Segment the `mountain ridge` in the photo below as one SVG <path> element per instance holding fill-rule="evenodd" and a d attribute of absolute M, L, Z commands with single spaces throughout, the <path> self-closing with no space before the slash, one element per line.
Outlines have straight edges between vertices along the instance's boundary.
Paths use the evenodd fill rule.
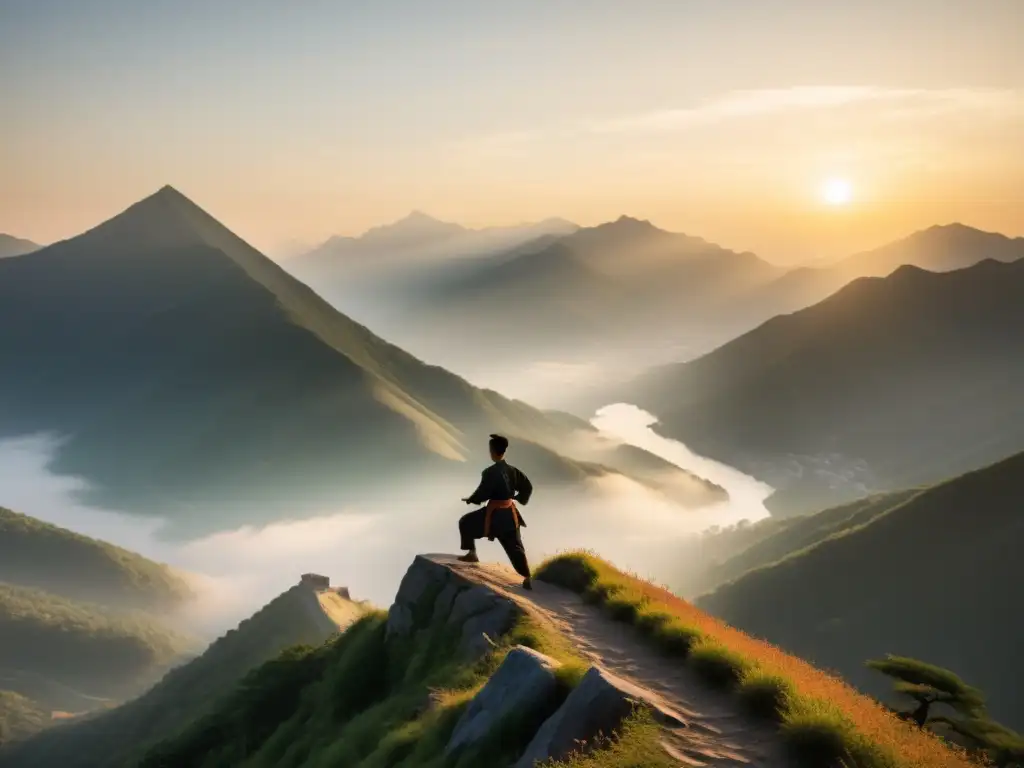
<path fill-rule="evenodd" d="M 1013 238 L 1001 233 L 986 231 L 957 222 L 943 225 L 934 225 L 877 248 L 856 253 L 841 260 L 833 267 L 841 271 L 854 271 L 863 276 L 884 276 L 903 264 L 911 264 L 933 272 L 960 269 L 987 259 L 1007 262 L 1024 258 L 1024 237 Z"/>
<path fill-rule="evenodd" d="M 71 434 L 55 458 L 55 470 L 88 477 L 98 485 L 86 497 L 106 508 L 150 514 L 163 510 L 207 526 L 216 523 L 201 512 L 201 505 L 215 503 L 232 516 L 272 515 L 272 505 L 295 513 L 296 500 L 332 490 L 352 499 L 383 466 L 403 466 L 411 473 L 452 476 L 474 442 L 483 445 L 489 432 L 507 432 L 540 482 L 569 482 L 614 471 L 614 453 L 594 450 L 582 461 L 558 453 L 559 445 L 579 433 L 597 434 L 585 421 L 556 419 L 416 358 L 340 312 L 173 188 L 166 187 L 85 233 L 22 258 L 0 262 L 0 325 L 18 329 L 0 340 L 0 353 L 16 364 L 0 386 L 0 435 L 52 431 Z M 686 475 L 650 454 L 647 469 Z"/>
<path fill-rule="evenodd" d="M 701 328 L 697 335 L 717 338 L 745 325 L 733 310 L 738 299 L 783 271 L 748 252 L 739 253 L 697 237 L 665 231 L 644 220 L 622 215 L 618 219 L 498 254 L 484 255 L 408 288 L 395 304 L 403 319 L 394 323 L 396 335 L 426 324 L 437 338 L 457 332 L 475 346 L 483 346 L 498 333 L 507 335 L 506 354 L 521 364 L 573 350 L 574 360 L 634 349 L 639 344 L 659 344 L 672 336 L 672 327 Z M 516 312 L 511 329 L 503 313 L 492 310 L 507 303 L 513 296 L 530 311 Z M 432 345 L 431 354 L 457 367 L 454 353 Z"/>
<path fill-rule="evenodd" d="M 252 669 L 294 646 L 319 645 L 355 621 L 368 610 L 367 606 L 329 588 L 317 588 L 303 581 L 283 592 L 208 646 L 203 652 L 170 670 L 139 696 L 113 709 L 78 718 L 13 747 L 8 764 L 0 750 L 0 765 L 43 765 L 56 764 L 95 768 L 103 766 L 131 764 L 156 739 L 168 736 L 216 705 L 218 697 L 233 687 Z M 329 593 L 337 601 L 348 606 L 348 616 L 336 610 L 329 616 L 317 602 L 318 596 Z"/>
<path fill-rule="evenodd" d="M 704 454 L 740 465 L 777 487 L 793 483 L 767 467 L 802 456 L 845 455 L 849 461 L 866 460 L 870 473 L 867 490 L 889 490 L 925 483 L 996 460 L 1024 446 L 1024 415 L 1014 401 L 1015 387 L 1024 387 L 1024 341 L 1011 330 L 1024 322 L 1024 260 L 1012 262 L 985 260 L 962 270 L 938 273 L 907 265 L 887 277 L 861 277 L 814 306 L 774 318 L 695 361 L 656 369 L 640 378 L 621 395 L 659 416 L 658 432 L 678 438 Z M 840 464 L 815 481 L 813 466 L 806 471 L 803 483 L 831 483 L 846 470 Z M 810 495 L 798 508 L 821 508 L 844 498 Z M 927 417 L 929 407 L 955 415 L 941 423 Z M 925 439 L 931 450 L 904 444 Z M 937 452 L 943 444 L 956 447 L 944 456 Z"/>
<path fill-rule="evenodd" d="M 418 210 L 414 210 L 394 222 L 374 226 L 359 235 L 334 235 L 308 251 L 289 260 L 289 268 L 301 277 L 317 276 L 326 281 L 332 280 L 331 271 L 347 267 L 371 267 L 408 261 L 430 261 L 472 254 L 473 250 L 484 251 L 512 247 L 545 234 L 564 234 L 579 228 L 572 222 L 556 217 L 514 225 L 501 225 L 473 228 L 442 220 Z"/>
<path fill-rule="evenodd" d="M 8 234 L 0 233 L 0 258 L 12 258 L 32 252 L 41 248 L 42 246 L 30 240 L 16 237 Z"/>
<path fill-rule="evenodd" d="M 1024 711 L 1012 681 L 1019 662 L 1017 651 L 1024 639 L 1024 623 L 1011 607 L 1023 599 L 1015 553 L 1024 543 L 1024 534 L 1019 513 L 1020 479 L 1024 474 L 1024 452 L 928 487 L 895 493 L 863 508 L 868 518 L 851 518 L 839 531 L 745 572 L 695 602 L 736 626 L 845 675 L 854 684 L 874 694 L 886 693 L 882 683 L 863 667 L 863 660 L 890 653 L 918 658 L 955 670 L 987 692 L 995 715 L 1017 729 L 1024 725 Z M 767 607 L 784 598 L 791 607 L 783 621 Z"/>
<path fill-rule="evenodd" d="M 185 578 L 166 566 L 152 561 L 126 549 L 0 507 L 0 581 L 43 590 L 65 598 L 127 608 L 164 610 L 176 607 L 195 595 Z"/>
<path fill-rule="evenodd" d="M 926 731 L 900 720 L 841 680 L 727 625 L 660 588 L 622 572 L 592 555 L 575 552 L 554 557 L 538 570 L 534 591 L 524 592 L 506 568 L 461 563 L 449 555 L 418 555 L 406 572 L 389 611 L 371 611 L 336 638 L 319 647 L 291 649 L 247 673 L 236 685 L 225 686 L 190 724 L 148 732 L 160 739 L 133 764 L 150 767 L 252 764 L 291 768 L 315 764 L 508 765 L 525 768 L 548 758 L 563 761 L 584 742 L 594 745 L 571 762 L 581 768 L 614 765 L 666 766 L 687 763 L 741 762 L 774 768 L 800 763 L 826 766 L 851 755 L 866 768 L 970 768 L 976 764 Z M 10 751 L 4 768 L 28 768 L 44 759 L 71 768 L 93 768 L 98 741 L 84 741 L 108 721 L 107 736 L 140 743 L 129 719 L 133 704 L 86 723 L 56 730 Z M 750 710 L 749 676 L 788 700 L 775 719 L 758 719 Z M 595 739 L 596 733 L 619 737 L 612 743 Z M 515 728 L 504 718 L 515 713 Z M 736 678 L 727 686 L 725 672 Z"/>

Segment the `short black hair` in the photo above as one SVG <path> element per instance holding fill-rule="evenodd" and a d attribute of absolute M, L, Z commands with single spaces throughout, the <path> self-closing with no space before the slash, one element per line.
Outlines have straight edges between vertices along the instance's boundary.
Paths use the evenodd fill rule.
<path fill-rule="evenodd" d="M 507 438 L 498 434 L 490 434 L 489 447 L 492 453 L 497 456 L 501 456 L 506 453 L 509 443 Z"/>

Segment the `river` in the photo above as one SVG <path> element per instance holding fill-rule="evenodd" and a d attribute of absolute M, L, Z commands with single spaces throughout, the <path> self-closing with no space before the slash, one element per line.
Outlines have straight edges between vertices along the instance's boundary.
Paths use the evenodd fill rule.
<path fill-rule="evenodd" d="M 651 427 L 658 422 L 657 417 L 632 404 L 618 403 L 599 408 L 591 422 L 594 427 L 627 443 L 646 450 L 676 465 L 725 488 L 729 495 L 729 500 L 709 510 L 715 524 L 723 526 L 733 524 L 745 519 L 753 522 L 766 518 L 770 515 L 764 503 L 774 488 L 730 466 L 696 454 L 680 442 L 658 435 Z"/>

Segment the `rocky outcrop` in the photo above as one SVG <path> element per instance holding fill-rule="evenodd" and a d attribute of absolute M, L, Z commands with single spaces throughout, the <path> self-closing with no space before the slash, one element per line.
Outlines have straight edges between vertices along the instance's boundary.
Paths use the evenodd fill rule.
<path fill-rule="evenodd" d="M 394 602 L 389 611 L 386 634 L 389 639 L 409 636 L 418 630 L 435 624 L 444 624 L 459 632 L 458 650 L 465 658 L 474 658 L 484 654 L 498 638 L 510 629 L 523 609 L 512 600 L 485 586 L 473 583 L 451 569 L 449 563 L 454 562 L 450 555 L 418 555 L 403 578 Z"/>
<path fill-rule="evenodd" d="M 584 745 L 597 743 L 599 735 L 611 736 L 638 705 L 651 709 L 655 719 L 671 729 L 686 728 L 686 722 L 655 693 L 620 678 L 597 666 L 591 667 L 573 691 L 558 706 L 561 695 L 556 674 L 560 663 L 525 646 L 515 646 L 479 692 L 475 695 L 456 724 L 445 750 L 445 755 L 459 759 L 486 739 L 496 737 L 504 722 L 535 734 L 514 768 L 528 768 L 552 758 L 560 760 Z M 418 555 L 407 571 L 388 614 L 386 638 L 397 641 L 445 628 L 455 636 L 459 655 L 469 660 L 485 655 L 530 607 L 489 582 L 483 574 L 458 562 L 449 555 Z M 430 695 L 425 696 L 420 711 L 427 710 L 436 703 Z"/>
<path fill-rule="evenodd" d="M 560 665 L 557 661 L 524 646 L 515 646 L 507 655 L 498 669 L 472 700 L 455 727 L 445 750 L 445 755 L 452 755 L 464 748 L 479 742 L 488 736 L 497 725 L 507 718 L 526 715 L 548 706 L 552 707 L 557 687 L 555 671 Z"/>
<path fill-rule="evenodd" d="M 584 744 L 591 742 L 600 734 L 610 736 L 627 716 L 638 706 L 648 707 L 658 721 L 676 728 L 687 726 L 682 717 L 671 709 L 653 692 L 630 683 L 598 667 L 592 667 L 555 713 L 540 728 L 514 768 L 531 768 L 538 763 L 552 758 L 559 761 Z"/>

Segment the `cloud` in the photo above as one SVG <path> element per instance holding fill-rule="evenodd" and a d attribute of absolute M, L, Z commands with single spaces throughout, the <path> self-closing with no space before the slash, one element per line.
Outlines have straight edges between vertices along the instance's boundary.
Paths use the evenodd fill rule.
<path fill-rule="evenodd" d="M 895 119 L 917 119 L 940 116 L 967 115 L 975 117 L 985 114 L 992 118 L 1008 120 L 1024 117 L 1024 90 L 991 88 L 914 89 L 887 88 L 875 86 L 796 86 L 786 88 L 735 90 L 690 106 L 611 117 L 590 118 L 554 124 L 532 130 L 508 132 L 475 138 L 466 146 L 479 152 L 515 154 L 529 151 L 530 147 L 543 142 L 576 141 L 588 137 L 634 137 L 685 132 L 696 128 L 740 123 L 749 119 L 812 113 L 827 113 L 856 108 L 856 114 L 870 118 Z"/>
<path fill-rule="evenodd" d="M 590 121 L 583 125 L 590 133 L 606 133 L 676 131 L 693 126 L 716 123 L 742 118 L 804 110 L 817 110 L 864 105 L 889 106 L 918 113 L 973 110 L 1016 111 L 1024 107 L 1024 94 L 1018 91 L 1002 89 L 892 89 L 864 86 L 803 86 L 789 88 L 734 91 L 692 107 L 657 111 L 608 120 Z"/>
<path fill-rule="evenodd" d="M 301 520 L 284 520 L 262 527 L 247 526 L 237 529 L 213 534 L 185 544 L 180 553 L 181 560 L 189 564 L 205 564 L 208 571 L 212 563 L 218 572 L 233 572 L 258 562 L 266 564 L 271 561 L 290 563 L 301 557 L 310 557 L 345 550 L 357 539 L 362 545 L 370 542 L 380 519 L 378 515 L 350 513 L 343 513 Z"/>

